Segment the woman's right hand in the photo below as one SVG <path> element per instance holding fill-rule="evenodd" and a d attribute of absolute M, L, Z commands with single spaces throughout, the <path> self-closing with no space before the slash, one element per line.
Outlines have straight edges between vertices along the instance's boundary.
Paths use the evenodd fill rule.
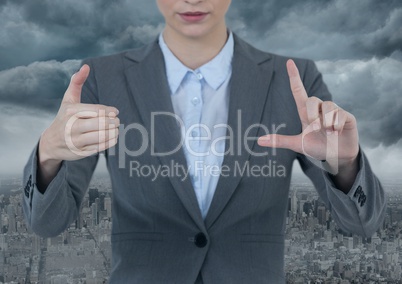
<path fill-rule="evenodd" d="M 69 86 L 65 93 L 58 112 L 52 124 L 42 133 L 39 144 L 38 157 L 38 162 L 40 174 L 40 179 L 46 187 L 56 174 L 63 160 L 69 161 L 78 160 L 92 155 L 105 150 L 117 144 L 119 124 L 118 111 L 115 107 L 93 104 L 81 104 L 81 97 L 82 88 L 89 74 L 90 70 L 89 65 L 83 65 L 79 71 L 72 76 Z"/>

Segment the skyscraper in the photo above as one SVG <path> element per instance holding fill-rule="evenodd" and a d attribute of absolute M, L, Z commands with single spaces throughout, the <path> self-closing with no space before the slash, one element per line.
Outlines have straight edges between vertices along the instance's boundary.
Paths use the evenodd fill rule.
<path fill-rule="evenodd" d="M 104 207 L 107 213 L 107 217 L 110 218 L 111 218 L 111 198 L 108 196 L 104 198 Z"/>
<path fill-rule="evenodd" d="M 35 234 L 34 233 L 31 237 L 32 243 L 32 253 L 38 255 L 40 254 L 41 244 L 41 240 L 39 236 Z"/>
<path fill-rule="evenodd" d="M 98 223 L 98 206 L 96 202 L 95 202 L 91 205 L 92 221 L 92 226 L 94 226 L 98 225 L 99 221 Z"/>
<path fill-rule="evenodd" d="M 324 206 L 319 206 L 317 210 L 317 217 L 320 225 L 326 225 L 327 218 L 326 209 Z"/>
<path fill-rule="evenodd" d="M 15 233 L 16 231 L 16 225 L 15 210 L 14 205 L 10 204 L 7 206 L 8 224 L 8 233 Z"/>
<path fill-rule="evenodd" d="M 291 209 L 292 213 L 297 213 L 297 211 L 298 199 L 296 194 L 297 192 L 297 190 L 295 190 L 292 195 L 291 200 Z"/>

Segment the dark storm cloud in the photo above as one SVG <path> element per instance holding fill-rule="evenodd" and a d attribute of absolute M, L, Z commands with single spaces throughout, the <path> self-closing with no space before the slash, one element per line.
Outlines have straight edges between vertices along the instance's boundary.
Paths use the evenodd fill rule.
<path fill-rule="evenodd" d="M 353 1 L 345 0 L 320 1 L 316 0 L 298 1 L 253 0 L 255 1 L 234 1 L 235 8 L 231 13 L 230 19 L 238 28 L 239 32 L 262 49 L 284 54 L 288 54 L 315 59 L 331 59 L 370 58 L 374 56 L 383 57 L 389 56 L 397 50 L 402 51 L 402 1 L 357 0 Z"/>
<path fill-rule="evenodd" d="M 128 0 L 102 1 L 96 0 L 84 1 L 72 0 L 68 1 L 60 0 L 40 0 L 36 1 L 10 1 L 3 5 L 0 11 L 0 25 L 2 29 L 0 33 L 0 50 L 2 57 L 0 64 L 0 70 L 20 65 L 26 65 L 35 61 L 45 61 L 53 59 L 64 61 L 68 59 L 80 59 L 118 51 L 138 46 L 153 39 L 162 28 L 161 24 L 162 18 L 159 14 L 154 1 L 144 0 L 132 1 Z"/>
<path fill-rule="evenodd" d="M 26 107 L 28 111 L 47 110 L 45 111 L 56 112 L 59 106 L 62 97 L 69 82 L 70 77 L 79 67 L 80 61 L 75 60 L 71 60 L 60 63 L 56 61 L 42 62 L 36 62 L 26 66 L 22 66 L 3 71 L 0 71 L 0 101 L 2 105 L 7 104 Z"/>
<path fill-rule="evenodd" d="M 328 59 L 369 58 L 373 56 L 388 56 L 396 50 L 401 50 L 402 42 L 402 1 L 398 0 L 379 1 L 375 0 L 334 0 L 328 1 L 310 0 L 306 1 L 274 0 L 261 0 L 245 1 L 235 0 L 232 4 L 228 18 L 230 26 L 241 35 L 262 49 L 284 54 L 289 54 L 316 59 Z M 153 39 L 162 28 L 162 19 L 156 6 L 155 0 L 95 0 L 82 1 L 76 0 L 56 0 L 16 1 L 3 1 L 0 7 L 0 49 L 1 55 L 0 70 L 37 61 L 77 59 L 111 53 L 138 46 Z"/>
<path fill-rule="evenodd" d="M 389 146 L 397 143 L 402 140 L 402 62 L 391 58 L 386 58 L 382 59 L 373 59 L 366 61 L 350 61 L 346 60 L 334 62 L 328 61 L 318 62 L 319 69 L 323 72 L 325 80 L 334 97 L 334 101 L 342 107 L 356 116 L 360 132 L 361 139 L 364 144 L 371 147 L 376 147 L 380 145 Z"/>

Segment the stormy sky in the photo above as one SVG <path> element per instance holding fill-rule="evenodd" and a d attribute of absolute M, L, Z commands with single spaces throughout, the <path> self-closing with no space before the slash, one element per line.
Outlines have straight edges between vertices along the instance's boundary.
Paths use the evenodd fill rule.
<path fill-rule="evenodd" d="M 228 26 L 241 37 L 260 49 L 279 54 L 313 59 L 322 73 L 336 103 L 354 114 L 358 121 L 361 145 L 367 154 L 376 173 L 386 179 L 402 175 L 402 0 L 330 0 L 326 1 L 316 0 L 297 1 L 283 0 L 233 0 L 227 19 Z M 153 0 L 38 0 L 34 1 L 14 0 L 1 0 L 0 8 L 0 175 L 21 173 L 30 152 L 43 130 L 50 124 L 56 113 L 70 77 L 79 65 L 81 59 L 109 54 L 140 46 L 153 40 L 163 28 L 163 20 Z"/>

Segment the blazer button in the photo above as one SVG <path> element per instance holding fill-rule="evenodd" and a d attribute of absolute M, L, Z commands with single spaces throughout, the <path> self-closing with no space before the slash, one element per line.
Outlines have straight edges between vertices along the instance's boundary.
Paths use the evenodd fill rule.
<path fill-rule="evenodd" d="M 195 236 L 194 241 L 195 245 L 200 248 L 202 248 L 206 246 L 208 242 L 208 241 L 204 233 L 199 233 Z"/>

